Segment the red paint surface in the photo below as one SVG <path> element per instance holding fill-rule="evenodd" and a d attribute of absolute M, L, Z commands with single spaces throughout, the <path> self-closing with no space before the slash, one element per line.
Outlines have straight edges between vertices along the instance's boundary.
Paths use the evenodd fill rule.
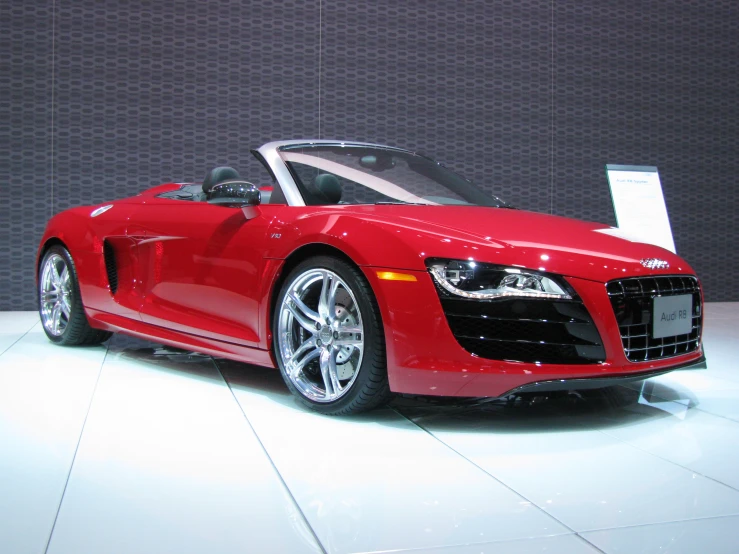
<path fill-rule="evenodd" d="M 270 303 L 284 260 L 304 245 L 321 244 L 339 249 L 362 268 L 378 300 L 385 328 L 390 382 L 393 391 L 423 394 L 474 396 L 496 396 L 515 387 L 542 380 L 627 374 L 665 368 L 701 357 L 700 351 L 660 361 L 633 363 L 626 360 L 604 283 L 615 278 L 667 274 L 695 274 L 683 259 L 659 247 L 630 242 L 594 231 L 607 226 L 523 211 L 480 207 L 387 205 L 296 207 L 268 204 L 248 211 L 196 202 L 154 197 L 179 185 L 165 184 L 131 198 L 112 202 L 113 208 L 94 218 L 89 217 L 95 206 L 76 208 L 57 215 L 49 223 L 40 248 L 52 237 L 63 241 L 76 262 L 82 296 L 91 324 L 246 362 L 275 367 L 271 356 Z M 449 330 L 424 260 L 429 257 L 468 259 L 562 274 L 578 292 L 592 316 L 603 339 L 607 357 L 606 363 L 595 365 L 543 365 L 477 359 L 460 347 Z M 111 295 L 102 259 L 102 241 L 108 240 L 118 252 L 119 289 L 115 296 Z M 376 276 L 376 269 L 412 271 L 418 281 L 380 281 Z M 667 270 L 646 270 L 638 260 L 652 257 L 664 259 L 671 265 Z"/>

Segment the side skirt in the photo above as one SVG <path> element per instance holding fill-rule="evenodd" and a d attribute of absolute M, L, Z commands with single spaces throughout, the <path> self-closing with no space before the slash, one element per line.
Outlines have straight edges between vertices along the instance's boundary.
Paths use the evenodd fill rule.
<path fill-rule="evenodd" d="M 91 325 L 97 328 L 113 332 L 119 332 L 139 338 L 158 342 L 179 348 L 189 350 L 246 363 L 272 368 L 277 367 L 272 357 L 271 351 L 254 348 L 171 330 L 121 316 L 89 308 L 85 310 Z"/>

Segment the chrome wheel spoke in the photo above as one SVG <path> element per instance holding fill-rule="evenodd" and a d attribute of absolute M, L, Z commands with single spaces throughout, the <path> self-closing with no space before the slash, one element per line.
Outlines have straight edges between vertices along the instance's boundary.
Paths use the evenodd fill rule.
<path fill-rule="evenodd" d="M 71 305 L 70 307 L 68 296 L 64 295 L 61 300 L 60 305 L 62 311 L 68 322 L 70 318 L 71 309 Z"/>
<path fill-rule="evenodd" d="M 51 264 L 51 281 L 55 289 L 59 289 L 61 285 L 61 277 L 58 270 L 57 264 L 53 261 Z M 66 265 L 65 268 L 66 270 Z"/>
<path fill-rule="evenodd" d="M 304 315 L 300 309 L 290 302 L 285 302 L 284 307 L 290 312 L 301 327 L 312 334 L 316 333 L 316 324 L 310 319 Z"/>
<path fill-rule="evenodd" d="M 305 366 L 306 364 L 319 356 L 320 351 L 316 346 L 315 338 L 310 338 L 303 343 L 293 354 L 286 365 L 287 365 L 291 377 L 296 378 Z"/>
<path fill-rule="evenodd" d="M 302 358 L 301 360 L 290 367 L 290 375 L 292 379 L 297 379 L 304 368 L 309 362 L 319 357 L 320 353 L 320 350 L 314 349 Z"/>
<path fill-rule="evenodd" d="M 363 344 L 363 330 L 360 326 L 348 325 L 346 326 L 338 326 L 337 330 L 339 334 L 338 338 L 334 339 L 333 344 L 339 346 L 352 346 L 361 347 Z"/>
<path fill-rule="evenodd" d="M 320 367 L 323 380 L 326 400 L 332 400 L 340 395 L 342 388 L 339 382 L 336 364 L 336 350 L 329 348 L 321 350 L 320 361 Z"/>
<path fill-rule="evenodd" d="M 330 351 L 329 364 L 329 376 L 331 380 L 333 390 L 336 395 L 340 394 L 344 390 L 339 381 L 337 365 L 336 363 L 338 350 L 334 348 Z"/>
<path fill-rule="evenodd" d="M 336 330 L 340 333 L 363 334 L 363 329 L 361 326 L 349 325 L 344 326 L 340 325 Z"/>
<path fill-rule="evenodd" d="M 319 314 L 307 306 L 302 300 L 295 292 L 296 291 L 291 291 L 288 296 L 292 302 L 304 316 L 316 323 L 320 323 L 320 319 Z"/>
<path fill-rule="evenodd" d="M 54 307 L 52 311 L 51 318 L 51 330 L 57 335 L 60 331 L 60 327 L 62 311 L 61 303 L 57 303 Z"/>
<path fill-rule="evenodd" d="M 334 340 L 333 344 L 337 346 L 350 346 L 361 347 L 363 344 L 363 339 L 361 338 L 348 337 L 344 338 L 340 337 Z"/>
<path fill-rule="evenodd" d="M 290 363 L 294 362 L 308 350 L 312 348 L 315 349 L 316 347 L 316 342 L 315 338 L 309 338 L 295 351 L 290 359 Z"/>
<path fill-rule="evenodd" d="M 322 286 L 320 295 L 318 308 L 321 319 L 326 322 L 332 321 L 336 314 L 335 300 L 336 294 L 340 281 L 334 278 L 333 274 L 324 271 Z"/>
<path fill-rule="evenodd" d="M 65 265 L 63 270 L 61 274 L 59 283 L 60 287 L 64 292 L 68 292 L 69 288 L 69 272 L 67 266 Z"/>

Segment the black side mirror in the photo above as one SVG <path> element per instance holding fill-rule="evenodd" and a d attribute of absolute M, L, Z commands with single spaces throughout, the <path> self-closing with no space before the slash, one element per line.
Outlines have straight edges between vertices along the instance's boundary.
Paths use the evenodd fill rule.
<path fill-rule="evenodd" d="M 245 181 L 235 180 L 229 180 L 215 185 L 209 190 L 207 202 L 213 204 L 229 207 L 234 207 L 241 208 L 250 206 L 253 207 L 258 206 L 261 202 L 261 194 L 258 188 L 251 183 Z"/>

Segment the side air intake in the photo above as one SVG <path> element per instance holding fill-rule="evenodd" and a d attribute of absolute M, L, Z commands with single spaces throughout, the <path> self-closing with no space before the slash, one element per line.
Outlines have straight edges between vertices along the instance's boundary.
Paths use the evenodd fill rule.
<path fill-rule="evenodd" d="M 106 240 L 103 245 L 103 251 L 106 270 L 110 288 L 111 294 L 116 294 L 118 286 L 118 272 L 115 254 L 115 251 L 110 243 Z"/>

